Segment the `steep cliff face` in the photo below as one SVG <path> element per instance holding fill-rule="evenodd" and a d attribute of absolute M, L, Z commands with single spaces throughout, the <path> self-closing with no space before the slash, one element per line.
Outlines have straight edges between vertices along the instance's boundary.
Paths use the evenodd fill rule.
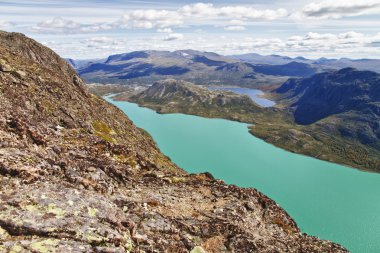
<path fill-rule="evenodd" d="M 253 189 L 243 189 L 225 184 L 207 174 L 190 175 L 181 170 L 160 152 L 147 134 L 135 127 L 121 111 L 87 92 L 82 81 L 67 63 L 50 50 L 20 34 L 0 32 L 0 252 L 188 252 L 195 248 L 200 252 L 247 252 L 251 251 L 266 252 L 280 251 L 299 252 L 346 252 L 338 245 L 301 234 L 295 223 L 275 202 Z"/>

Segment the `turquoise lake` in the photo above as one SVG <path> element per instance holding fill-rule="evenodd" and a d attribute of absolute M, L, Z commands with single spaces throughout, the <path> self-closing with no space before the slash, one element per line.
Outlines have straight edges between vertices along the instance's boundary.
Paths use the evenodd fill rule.
<path fill-rule="evenodd" d="M 237 87 L 207 87 L 211 90 L 225 90 L 233 92 L 237 94 L 246 95 L 247 95 L 255 102 L 261 106 L 266 107 L 270 107 L 275 105 L 276 104 L 275 102 L 268 99 L 262 97 L 263 94 L 264 96 L 264 92 L 260 90 L 256 89 L 245 88 Z"/>
<path fill-rule="evenodd" d="M 228 183 L 244 187 L 252 187 L 256 188 L 273 199 L 293 217 L 303 232 L 339 243 L 354 253 L 380 252 L 380 174 L 364 172 L 304 156 L 291 153 L 275 147 L 249 134 L 246 124 L 220 119 L 209 119 L 195 116 L 179 114 L 158 114 L 152 110 L 140 107 L 133 103 L 113 101 L 107 97 L 107 100 L 122 109 L 137 126 L 144 129 L 150 133 L 163 153 L 170 157 L 178 165 L 191 173 L 203 172 L 207 171 Z"/>

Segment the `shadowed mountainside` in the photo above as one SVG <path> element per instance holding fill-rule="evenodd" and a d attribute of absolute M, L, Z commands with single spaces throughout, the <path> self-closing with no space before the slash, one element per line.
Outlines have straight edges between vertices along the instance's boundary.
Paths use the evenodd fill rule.
<path fill-rule="evenodd" d="M 312 77 L 304 79 L 291 79 L 277 89 L 277 93 L 283 93 L 286 100 L 292 101 L 291 107 L 294 109 L 294 116 L 296 123 L 304 125 L 312 124 L 322 120 L 325 128 L 332 127 L 336 128 L 343 137 L 357 139 L 364 144 L 373 146 L 380 149 L 380 74 L 369 71 L 360 71 L 350 68 L 346 68 L 338 71 L 318 74 Z"/>

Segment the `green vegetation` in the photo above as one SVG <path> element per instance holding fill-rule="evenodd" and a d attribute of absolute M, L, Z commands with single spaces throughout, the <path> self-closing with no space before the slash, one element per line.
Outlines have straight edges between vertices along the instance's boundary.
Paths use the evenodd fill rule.
<path fill-rule="evenodd" d="M 115 141 L 113 137 L 111 136 L 116 134 L 112 128 L 111 128 L 105 123 L 101 121 L 96 121 L 92 123 L 92 125 L 96 132 L 96 135 L 102 139 L 109 142 L 114 143 Z"/>

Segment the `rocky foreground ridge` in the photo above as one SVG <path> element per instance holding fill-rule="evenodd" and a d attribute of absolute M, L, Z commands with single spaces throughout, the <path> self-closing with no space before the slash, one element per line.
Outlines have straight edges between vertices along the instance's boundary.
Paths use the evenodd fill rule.
<path fill-rule="evenodd" d="M 273 201 L 254 189 L 242 189 L 214 179 L 208 174 L 189 175 L 172 163 L 168 158 L 161 154 L 150 137 L 143 131 L 135 127 L 121 111 L 87 91 L 82 81 L 71 67 L 51 50 L 20 34 L 0 32 L 0 252 L 205 252 L 347 252 L 339 245 L 302 234 L 291 217 Z"/>

